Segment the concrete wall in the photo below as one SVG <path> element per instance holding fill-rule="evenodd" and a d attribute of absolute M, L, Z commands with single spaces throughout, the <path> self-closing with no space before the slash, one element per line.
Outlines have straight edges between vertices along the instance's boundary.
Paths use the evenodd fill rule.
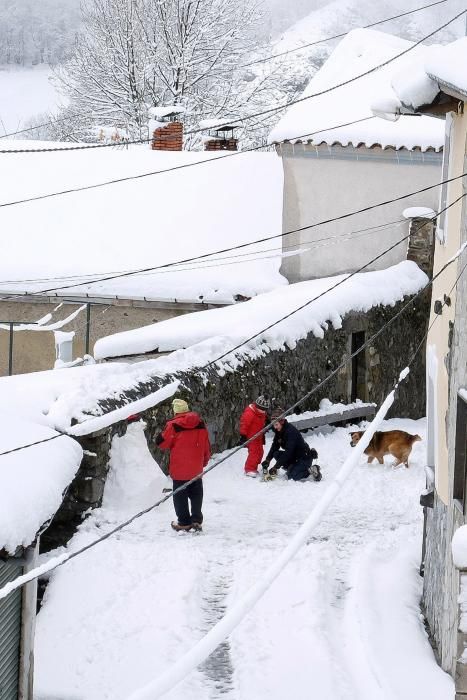
<path fill-rule="evenodd" d="M 145 308 L 120 303 L 116 305 L 92 305 L 91 317 L 90 350 L 91 354 L 95 342 L 100 338 L 120 331 L 131 330 L 189 312 L 201 310 L 209 306 L 196 305 L 170 304 Z M 13 374 L 18 374 L 53 369 L 55 358 L 54 332 L 19 331 L 14 333 L 13 346 Z M 52 312 L 59 302 L 54 303 L 6 301 L 0 300 L 0 320 L 11 320 L 28 322 L 35 321 Z M 76 319 L 60 330 L 76 332 L 73 344 L 73 358 L 82 357 L 85 352 L 86 320 L 86 310 L 83 310 Z M 0 376 L 8 375 L 9 331 L 0 329 Z M 83 304 L 67 304 L 60 308 L 53 316 L 52 323 L 68 316 Z"/>
<path fill-rule="evenodd" d="M 440 179 L 442 155 L 434 152 L 424 153 L 390 149 L 317 146 L 284 144 L 281 148 L 284 172 L 283 232 L 287 232 L 381 202 L 436 183 Z M 396 224 L 386 229 L 355 234 L 350 240 L 341 240 L 337 244 L 323 243 L 321 239 L 400 220 L 404 209 L 413 206 L 425 206 L 438 210 L 438 190 L 434 189 L 425 193 L 345 219 L 290 235 L 283 238 L 284 251 L 290 252 L 290 246 L 306 248 L 308 244 L 315 244 L 308 252 L 284 259 L 281 272 L 292 282 L 332 275 L 355 270 L 408 233 L 408 222 Z M 367 269 L 382 269 L 406 259 L 407 247 L 406 241 Z"/>
<path fill-rule="evenodd" d="M 254 360 L 244 362 L 238 370 L 219 375 L 214 369 L 204 373 L 195 370 L 176 374 L 182 385 L 181 396 L 187 399 L 191 407 L 202 415 L 208 427 L 214 453 L 235 446 L 238 440 L 238 420 L 245 405 L 261 393 L 274 397 L 284 406 L 291 405 L 350 356 L 351 332 L 365 331 L 369 338 L 402 308 L 400 303 L 392 307 L 379 307 L 366 314 L 352 314 L 345 318 L 342 330 L 327 330 L 323 339 L 311 335 L 297 343 L 295 348 L 272 351 Z M 100 505 L 108 469 L 109 452 L 113 435 L 125 433 L 127 425 L 123 422 L 80 440 L 85 452 L 78 474 L 68 490 L 66 498 L 52 524 L 42 536 L 41 543 L 46 550 L 65 543 L 90 509 Z M 429 298 L 421 296 L 403 315 L 366 350 L 366 390 L 357 397 L 380 404 L 392 387 L 395 380 L 425 333 Z M 419 354 L 407 380 L 402 384 L 391 414 L 418 418 L 425 414 L 424 393 L 419 391 L 425 376 L 423 353 Z M 303 403 L 302 410 L 315 410 L 323 397 L 335 402 L 349 402 L 351 386 L 351 365 L 350 361 L 335 377 Z M 170 400 L 144 413 L 149 448 L 162 467 L 166 464 L 167 456 L 155 447 L 155 437 L 172 415 Z M 141 385 L 119 397 L 101 401 L 100 406 L 104 413 L 151 393 L 169 381 L 171 377 L 155 378 L 151 382 Z"/>

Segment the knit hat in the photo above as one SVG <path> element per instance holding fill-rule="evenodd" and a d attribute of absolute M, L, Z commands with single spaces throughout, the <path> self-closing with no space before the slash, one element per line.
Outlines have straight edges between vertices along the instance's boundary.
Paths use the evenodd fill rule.
<path fill-rule="evenodd" d="M 255 401 L 256 406 L 259 408 L 263 410 L 268 410 L 270 407 L 270 402 L 264 395 L 260 395 Z"/>
<path fill-rule="evenodd" d="M 184 413 L 189 411 L 189 407 L 187 403 L 187 402 L 182 399 L 175 399 L 172 401 L 172 405 L 174 414 Z"/>
<path fill-rule="evenodd" d="M 283 415 L 285 411 L 282 407 L 278 407 L 273 410 L 273 411 L 271 415 L 271 422 L 275 422 L 279 420 L 284 420 L 285 418 Z"/>

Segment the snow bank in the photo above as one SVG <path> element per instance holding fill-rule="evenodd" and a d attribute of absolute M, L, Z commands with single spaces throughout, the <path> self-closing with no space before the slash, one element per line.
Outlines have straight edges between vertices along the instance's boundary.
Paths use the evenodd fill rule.
<path fill-rule="evenodd" d="M 280 274 L 282 218 L 282 165 L 275 153 L 218 154 L 198 152 L 155 152 L 145 146 L 69 152 L 7 155 L 8 165 L 0 171 L 1 203 L 120 178 L 173 168 L 181 168 L 171 172 L 22 205 L 0 209 L 0 230 L 16 233 L 9 237 L 9 255 L 0 258 L 0 279 L 13 282 L 0 284 L 0 293 L 33 292 L 73 283 L 78 275 L 101 277 L 120 272 L 168 264 L 269 236 L 279 236 L 271 241 L 250 246 L 238 252 L 252 255 L 229 258 L 227 253 L 205 261 L 66 289 L 66 295 L 117 296 L 151 300 L 232 303 L 237 295 L 250 297 L 288 283 Z M 34 141 L 4 141 L 0 146 L 32 148 Z M 40 281 L 27 283 L 23 280 L 58 276 L 71 278 L 55 282 Z"/>
<path fill-rule="evenodd" d="M 348 650 L 349 668 L 359 700 L 382 700 L 386 698 L 409 700 L 422 697 L 427 700 L 450 699 L 454 697 L 453 679 L 434 662 L 433 653 L 424 625 L 420 609 L 423 582 L 418 573 L 420 558 L 420 537 L 412 537 L 408 540 L 401 538 L 398 544 L 386 541 L 382 538 L 375 544 L 368 545 L 354 561 L 351 574 L 350 591 L 346 601 L 344 621 L 344 642 Z M 423 678 L 423 691 L 419 684 Z"/>
<path fill-rule="evenodd" d="M 460 569 L 464 569 L 467 568 L 467 524 L 458 528 L 454 534 L 451 545 L 453 560 L 455 566 Z"/>
<path fill-rule="evenodd" d="M 375 144 L 410 149 L 420 147 L 423 151 L 430 147 L 440 149 L 444 142 L 444 124 L 439 120 L 429 117 L 418 117 L 402 116 L 396 123 L 375 118 L 363 123 L 326 131 L 329 127 L 373 116 L 372 105 L 380 96 L 395 102 L 397 98 L 391 86 L 391 77 L 398 71 L 407 71 L 407 66 L 412 66 L 416 56 L 420 62 L 429 49 L 423 46 L 417 48 L 383 68 L 371 74 L 330 92 L 304 101 L 292 106 L 272 131 L 269 138 L 271 142 L 285 140 L 294 142 L 298 140 L 309 141 L 317 144 L 324 142 L 331 145 L 337 142 L 345 146 L 351 144 L 356 147 L 363 144 L 369 147 Z M 301 97 L 308 97 L 353 78 L 365 72 L 409 48 L 413 43 L 382 32 L 368 29 L 357 29 L 350 32 L 338 45 L 324 65 L 312 79 Z M 306 134 L 320 132 L 309 139 Z"/>
<path fill-rule="evenodd" d="M 205 311 L 182 316 L 134 330 L 115 334 L 98 340 L 94 348 L 95 357 L 99 359 L 144 353 L 154 351 L 165 352 L 191 346 L 214 338 L 227 338 L 231 347 L 243 341 L 333 286 L 348 275 L 301 282 L 259 296 L 247 302 L 224 308 Z M 340 286 L 259 336 L 252 342 L 256 346 L 265 342 L 273 350 L 287 345 L 292 348 L 298 340 L 307 336 L 311 332 L 321 339 L 329 321 L 336 329 L 341 327 L 342 317 L 352 311 L 365 312 L 378 304 L 393 305 L 407 295 L 417 293 L 427 282 L 427 276 L 412 262 L 406 261 L 385 270 L 358 274 Z"/>
<path fill-rule="evenodd" d="M 0 550 L 4 548 L 13 554 L 18 546 L 28 546 L 35 538 L 36 534 L 44 523 L 55 514 L 62 501 L 62 493 L 74 477 L 82 459 L 82 450 L 78 443 L 70 438 L 64 436 L 22 451 L 0 456 Z M 25 444 L 49 438 L 57 434 L 55 431 L 24 418 L 13 417 L 11 411 L 0 414 L 2 429 L 0 451 L 6 451 Z"/>

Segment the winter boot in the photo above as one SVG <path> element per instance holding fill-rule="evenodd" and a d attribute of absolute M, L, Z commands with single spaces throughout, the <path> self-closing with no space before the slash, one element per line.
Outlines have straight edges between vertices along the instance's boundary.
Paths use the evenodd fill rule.
<path fill-rule="evenodd" d="M 309 467 L 309 471 L 310 475 L 314 480 L 318 482 L 322 480 L 322 475 L 320 465 L 316 464 Z"/>
<path fill-rule="evenodd" d="M 171 524 L 172 529 L 173 529 L 178 532 L 181 531 L 187 531 L 191 530 L 193 526 L 192 524 L 184 525 L 179 524 L 178 521 L 172 521 Z"/>
<path fill-rule="evenodd" d="M 202 532 L 202 525 L 201 523 L 193 522 L 192 525 L 192 529 L 196 532 Z"/>

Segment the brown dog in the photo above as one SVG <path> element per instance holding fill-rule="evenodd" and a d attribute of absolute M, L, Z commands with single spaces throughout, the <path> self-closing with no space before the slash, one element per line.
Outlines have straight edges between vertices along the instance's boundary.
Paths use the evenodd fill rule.
<path fill-rule="evenodd" d="M 384 464 L 384 455 L 389 454 L 395 457 L 396 461 L 393 466 L 397 466 L 403 463 L 408 468 L 408 461 L 412 448 L 414 442 L 422 440 L 419 435 L 413 435 L 400 430 L 393 430 L 388 432 L 376 431 L 370 442 L 368 447 L 364 450 L 364 454 L 368 455 L 368 463 L 371 463 L 376 458 L 380 464 Z M 364 433 L 363 431 L 356 431 L 351 433 L 351 446 L 356 446 Z"/>

